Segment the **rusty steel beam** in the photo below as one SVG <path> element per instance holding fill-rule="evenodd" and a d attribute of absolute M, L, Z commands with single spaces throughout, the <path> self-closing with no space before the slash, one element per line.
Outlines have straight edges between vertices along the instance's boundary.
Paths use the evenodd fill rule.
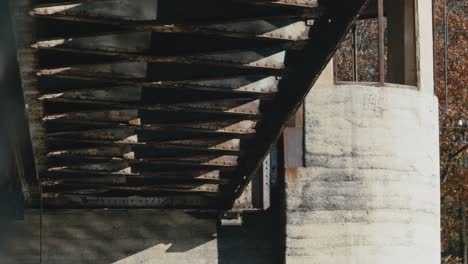
<path fill-rule="evenodd" d="M 39 77 L 45 77 L 66 79 L 83 80 L 96 80 L 106 82 L 111 82 L 124 84 L 139 83 L 143 82 L 149 84 L 148 82 L 141 78 L 134 76 L 127 76 L 124 74 L 113 74 L 109 73 L 92 71 L 86 70 L 80 70 L 80 68 L 76 66 L 75 69 L 67 67 L 58 68 L 52 69 L 45 69 L 38 71 L 36 69 L 35 74 Z M 284 69 L 257 68 L 257 75 L 263 75 L 282 76 L 284 72 Z M 155 86 L 160 81 L 153 81 Z M 97 65 L 89 65 L 92 66 L 99 66 Z M 119 63 L 125 63 L 124 61 Z"/>
<path fill-rule="evenodd" d="M 238 164 L 238 156 L 226 155 L 221 156 L 215 155 L 193 155 L 191 156 L 186 154 L 182 156 L 170 157 L 145 158 L 123 157 L 115 157 L 111 156 L 107 157 L 78 155 L 72 154 L 69 154 L 58 157 L 53 156 L 47 158 L 52 168 L 65 168 L 86 167 L 87 165 L 98 164 L 104 162 L 118 163 L 129 166 L 141 164 L 144 165 L 168 165 L 193 166 L 204 166 L 217 168 L 228 167 L 236 167 Z"/>
<path fill-rule="evenodd" d="M 50 170 L 42 172 L 45 179 L 52 180 L 74 181 L 79 182 L 99 182 L 103 183 L 106 182 L 115 183 L 138 182 L 150 182 L 161 181 L 165 182 L 176 181 L 188 181 L 225 184 L 230 182 L 230 177 L 224 173 L 222 174 L 220 170 L 212 170 L 198 171 L 194 170 L 170 171 L 149 172 L 135 173 L 113 172 L 94 171 L 63 169 Z"/>
<path fill-rule="evenodd" d="M 212 147 L 208 146 L 180 145 L 165 144 L 151 143 L 152 144 L 144 143 L 116 143 L 112 142 L 108 143 L 100 143 L 96 141 L 91 141 L 96 147 L 64 148 L 47 153 L 48 157 L 60 157 L 70 155 L 83 155 L 107 157 L 126 157 L 131 156 L 135 157 L 148 156 L 153 152 L 159 151 L 159 155 L 166 153 L 173 153 L 177 151 L 183 152 L 184 151 L 195 153 L 213 155 L 236 155 L 239 151 L 239 146 L 231 143 L 233 140 L 220 144 L 216 145 Z M 79 142 L 82 146 L 89 143 L 90 141 L 80 140 Z"/>
<path fill-rule="evenodd" d="M 259 5 L 287 6 L 298 7 L 302 8 L 305 7 L 310 8 L 314 8 L 319 7 L 318 0 L 230 0 L 224 2 L 238 2 Z M 45 3 L 37 4 L 34 5 L 34 8 L 39 8 L 56 6 L 73 5 L 75 4 L 92 3 L 108 1 L 110 0 L 65 0 L 63 1 L 49 1 Z"/>
<path fill-rule="evenodd" d="M 48 1 L 42 1 L 45 3 L 37 3 L 33 5 L 33 8 L 39 8 L 57 6 L 74 5 L 76 4 L 91 3 L 108 1 L 110 0 L 50 0 Z"/>
<path fill-rule="evenodd" d="M 256 68 L 276 69 L 280 70 L 284 69 L 284 63 L 285 51 L 281 48 L 272 49 L 265 48 L 259 49 L 239 50 L 216 52 L 209 52 L 183 55 L 179 56 L 156 56 L 142 53 L 128 52 L 119 52 L 103 50 L 80 49 L 67 47 L 54 47 L 46 48 L 38 47 L 39 49 L 56 51 L 66 53 L 73 53 L 85 55 L 94 55 L 107 57 L 121 61 L 128 61 L 154 63 L 168 63 L 206 65 L 225 67 Z M 57 69 L 42 69 L 38 70 L 38 75 L 47 75 L 62 70 L 63 68 Z M 98 58 L 95 64 L 100 64 Z M 86 67 L 86 65 L 77 65 L 81 67 Z M 71 63 L 69 66 L 72 67 Z"/>
<path fill-rule="evenodd" d="M 116 144 L 109 147 L 109 145 L 101 146 L 98 148 L 81 148 L 77 149 L 71 148 L 67 148 L 62 150 L 52 151 L 47 154 L 48 157 L 52 159 L 68 159 L 69 157 L 73 157 L 81 155 L 84 157 L 106 157 L 110 159 L 119 158 L 125 159 L 138 157 L 142 160 L 150 158 L 155 159 L 159 159 L 161 155 L 165 154 L 169 156 L 174 155 L 181 155 L 180 153 L 185 151 L 193 154 L 204 155 L 238 155 L 240 152 L 223 149 L 216 149 L 197 147 L 163 146 L 143 148 L 131 147 L 127 144 Z M 154 151 L 158 151 L 160 153 L 151 155 Z M 80 144 L 88 144 L 85 140 Z"/>
<path fill-rule="evenodd" d="M 310 28 L 305 18 L 296 18 L 287 24 L 283 19 L 289 19 L 288 17 L 272 18 L 266 18 L 240 19 L 240 21 L 234 21 L 224 20 L 201 23 L 179 24 L 160 24 L 156 22 L 148 21 L 132 21 L 102 17 L 88 16 L 80 14 L 63 14 L 59 13 L 51 14 L 41 14 L 33 11 L 31 14 L 37 17 L 59 20 L 114 26 L 117 30 L 113 32 L 123 31 L 124 32 L 144 32 L 167 33 L 188 34 L 246 39 L 254 40 L 255 39 L 266 39 L 284 41 L 295 41 L 308 40 L 307 36 Z M 250 28 L 254 28 L 260 29 L 263 24 L 268 25 L 268 27 L 257 32 L 246 31 L 245 29 L 249 23 L 255 25 L 250 25 Z M 281 28 L 271 28 L 276 24 L 286 24 Z M 63 36 L 64 39 L 78 37 L 71 35 Z"/>
<path fill-rule="evenodd" d="M 260 104 L 258 100 L 252 101 L 235 106 L 229 106 L 218 104 L 202 104 L 172 105 L 152 104 L 144 105 L 146 104 L 110 102 L 106 101 L 83 100 L 56 98 L 50 99 L 43 99 L 43 101 L 58 103 L 62 103 L 80 105 L 90 105 L 102 107 L 105 107 L 106 110 L 113 109 L 127 110 L 129 109 L 154 111 L 169 112 L 195 113 L 216 114 L 220 114 L 234 118 L 238 117 L 242 118 L 255 120 L 260 118 L 259 106 Z M 49 115 L 45 115 L 43 119 L 44 121 L 49 120 L 60 119 L 67 115 L 73 114 L 73 112 L 69 113 L 64 113 Z M 77 113 L 84 113 L 82 111 Z"/>
<path fill-rule="evenodd" d="M 233 202 L 240 196 L 250 181 L 254 173 L 260 166 L 272 147 L 278 140 L 287 123 L 291 116 L 295 114 L 308 93 L 319 76 L 335 52 L 339 44 L 351 27 L 366 4 L 367 0 L 348 0 L 344 1 L 335 0 L 326 2 L 326 4 L 330 8 L 327 14 L 318 20 L 310 34 L 309 39 L 320 39 L 320 41 L 309 41 L 306 46 L 299 56 L 295 57 L 295 61 L 291 63 L 291 68 L 288 75 L 283 78 L 279 85 L 280 94 L 276 97 L 274 109 L 265 112 L 261 126 L 257 126 L 257 133 L 252 141 L 255 142 L 255 147 L 248 150 L 243 158 L 240 162 L 238 172 L 238 176 L 240 180 L 229 202 L 226 206 L 231 207 Z M 282 93 L 282 87 L 287 91 Z"/>
<path fill-rule="evenodd" d="M 212 14 L 214 17 L 207 17 L 202 20 L 190 21 L 192 24 L 201 25 L 239 22 L 266 19 L 282 19 L 287 18 L 303 20 L 317 18 L 322 12 L 317 0 L 287 0 L 267 1 L 245 0 L 229 0 L 222 3 L 226 7 L 222 10 L 227 13 L 225 17 L 219 18 L 219 14 Z M 112 9 L 104 12 L 98 8 L 98 12 L 94 11 L 93 4 L 99 2 L 113 2 L 108 0 L 98 0 L 94 1 L 78 0 L 74 1 L 66 1 L 58 3 L 40 4 L 34 4 L 29 12 L 30 16 L 41 16 L 55 18 L 55 15 L 75 17 L 94 19 L 108 19 L 110 24 L 112 21 L 131 22 L 142 22 L 148 24 L 162 24 L 157 20 L 138 20 L 126 18 L 122 18 L 112 13 Z M 270 5 L 278 7 L 298 7 L 294 9 L 264 9 L 262 13 L 245 15 L 244 13 L 234 16 L 230 15 L 230 8 L 233 3 L 239 8 L 241 3 L 244 10 L 251 5 Z M 197 6 L 203 6 L 202 3 Z M 159 12 L 164 12 L 164 9 Z"/>
<path fill-rule="evenodd" d="M 74 11 L 70 10 L 70 7 L 77 4 L 70 4 L 70 5 L 39 7 L 34 7 L 29 13 L 29 15 L 39 18 L 43 18 L 57 20 L 103 24 L 129 28 L 130 29 L 141 26 L 172 26 L 173 24 L 165 24 L 155 20 L 131 20 L 114 16 L 93 14 L 92 12 Z M 294 12 L 284 12 L 273 15 L 253 16 L 243 16 L 218 19 L 209 19 L 203 22 L 197 21 L 193 21 L 189 24 L 175 24 L 179 28 L 185 32 L 185 29 L 207 26 L 225 23 L 234 23 L 251 22 L 263 20 L 269 21 L 274 20 L 282 20 L 287 19 L 299 21 L 317 19 L 323 10 L 312 7 L 305 9 L 301 6 L 297 6 L 295 7 L 302 7 Z M 291 6 L 293 5 L 275 4 L 277 6 Z M 252 4 L 264 4 L 256 2 Z M 246 1 L 246 3 L 250 3 L 252 1 Z M 230 29 L 228 32 L 233 32 Z"/>
<path fill-rule="evenodd" d="M 318 0 L 231 0 L 229 1 L 225 1 L 226 3 L 233 2 L 237 2 L 256 5 L 267 5 L 276 6 L 293 7 L 297 7 L 301 10 L 304 8 L 311 8 L 315 9 L 315 8 L 319 7 Z M 62 6 L 82 4 L 89 3 L 94 3 L 108 1 L 110 0 L 68 0 L 66 1 L 49 1 L 48 3 L 34 4 L 33 9 L 52 7 L 58 7 Z"/>
<path fill-rule="evenodd" d="M 110 90 L 124 86 L 130 87 L 141 88 L 170 89 L 195 90 L 200 91 L 209 91 L 223 93 L 227 93 L 243 95 L 256 94 L 272 96 L 278 92 L 278 83 L 281 78 L 280 76 L 264 75 L 240 75 L 238 76 L 228 76 L 221 78 L 214 78 L 187 80 L 175 81 L 150 81 L 143 79 L 136 79 L 128 80 L 116 78 L 103 79 L 103 81 L 114 84 L 113 86 L 89 88 L 85 88 L 94 90 L 105 89 Z M 77 88 L 60 87 L 59 89 L 52 89 L 44 86 L 44 91 L 65 92 L 72 89 L 78 91 Z M 73 78 L 73 76 L 68 76 L 68 78 Z M 95 80 L 99 80 L 97 77 Z"/>
<path fill-rule="evenodd" d="M 94 194 L 94 195 L 107 192 L 116 191 L 132 193 L 132 196 L 137 195 L 142 192 L 154 194 L 154 193 L 167 192 L 197 193 L 220 193 L 218 184 L 163 184 L 139 186 L 125 186 L 102 184 L 76 184 L 64 183 L 53 181 L 46 181 L 41 183 L 45 194 L 51 193 L 58 194 L 70 193 L 85 194 Z"/>
<path fill-rule="evenodd" d="M 315 9 L 319 7 L 319 1 L 317 0 L 234 0 L 240 2 L 253 4 L 258 5 L 282 6 L 286 7 L 303 8 L 308 8 Z"/>
<path fill-rule="evenodd" d="M 79 120 L 75 122 L 82 126 L 99 125 L 105 126 L 103 128 L 95 129 L 91 128 L 87 130 L 75 131 L 70 131 L 52 132 L 48 133 L 48 137 L 74 137 L 86 139 L 116 139 L 118 132 L 119 134 L 126 133 L 125 138 L 139 132 L 154 133 L 169 133 L 172 135 L 176 135 L 179 133 L 199 135 L 210 136 L 230 136 L 243 138 L 255 134 L 255 121 L 247 120 L 242 121 L 231 124 L 219 124 L 215 122 L 186 123 L 164 124 L 153 124 L 137 125 L 117 123 L 84 121 L 80 123 Z"/>
<path fill-rule="evenodd" d="M 240 151 L 240 139 L 236 138 L 210 139 L 199 139 L 169 140 L 142 141 L 130 138 L 122 140 L 118 139 L 111 140 L 107 139 L 97 140 L 90 140 L 70 138 L 58 138 L 50 137 L 48 142 L 52 141 L 51 144 L 56 146 L 66 144 L 64 145 L 82 146 L 81 148 L 70 148 L 51 151 L 48 155 L 59 155 L 68 152 L 92 152 L 97 153 L 106 148 L 115 148 L 124 150 L 128 152 L 135 150 L 136 151 L 143 149 L 188 150 L 214 152 L 220 152 L 236 153 Z M 89 145 L 95 146 L 97 147 L 88 147 Z M 88 145 L 85 149 L 83 145 Z"/>
<path fill-rule="evenodd" d="M 333 0 L 320 2 L 316 0 L 243 0 L 185 2 L 194 12 L 186 12 L 173 1 L 161 2 L 156 13 L 141 15 L 126 11 L 122 6 L 139 5 L 129 0 L 123 1 L 118 8 L 113 2 L 106 9 L 106 2 L 98 0 L 52 1 L 33 6 L 28 18 L 38 39 L 29 50 L 38 63 L 34 65 L 39 92 L 33 99 L 45 109 L 40 114 L 46 137 L 46 167 L 40 171 L 42 186 L 46 193 L 43 197 L 46 206 L 59 208 L 65 205 L 92 208 L 103 206 L 145 208 L 182 207 L 227 209 L 242 192 L 285 124 L 319 74 L 364 0 L 341 1 Z"/>
<path fill-rule="evenodd" d="M 186 194 L 181 193 L 177 195 L 155 196 L 143 196 L 121 197 L 102 197 L 90 195 L 50 195 L 43 198 L 44 207 L 50 209 L 79 209 L 84 208 L 88 209 L 92 208 L 99 209 L 105 208 L 120 209 L 132 208 L 139 209 L 174 209 L 197 210 L 211 210 L 215 211 L 221 209 L 221 203 L 216 199 L 202 195 Z"/>
<path fill-rule="evenodd" d="M 102 91 L 111 94 L 116 90 L 123 88 L 132 88 L 136 90 L 140 90 L 144 88 L 149 89 L 157 89 L 161 91 L 176 90 L 181 91 L 204 91 L 228 95 L 232 95 L 244 98 L 250 98 L 267 99 L 275 96 L 277 92 L 277 86 L 267 86 L 263 87 L 259 85 L 251 85 L 253 86 L 246 85 L 242 87 L 214 86 L 199 84 L 195 82 L 185 82 L 152 82 L 128 85 L 118 85 L 104 86 L 92 88 L 87 87 L 85 88 L 73 88 L 64 86 L 59 88 L 43 88 L 47 91 L 41 97 L 45 98 L 49 97 L 50 98 L 64 96 L 68 94 L 74 94 L 78 95 L 81 93 L 98 93 L 95 91 Z"/>

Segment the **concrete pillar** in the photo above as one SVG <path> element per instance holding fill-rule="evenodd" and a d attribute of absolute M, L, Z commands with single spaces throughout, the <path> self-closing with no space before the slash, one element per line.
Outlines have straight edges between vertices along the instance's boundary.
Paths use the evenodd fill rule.
<path fill-rule="evenodd" d="M 332 88 L 314 88 L 306 104 L 305 153 L 306 168 L 297 169 L 295 174 L 288 174 L 286 180 L 286 263 L 330 264 L 339 263 L 373 264 L 380 263 L 434 264 L 440 262 L 439 198 L 438 105 L 435 97 L 402 87 L 379 87 L 352 85 L 345 85 Z"/>
<path fill-rule="evenodd" d="M 416 64 L 417 86 L 394 85 L 388 84 L 384 87 L 376 87 L 358 83 L 351 85 L 333 85 L 333 71 L 325 71 L 305 102 L 305 159 L 305 167 L 285 171 L 286 264 L 333 264 L 338 263 L 349 264 L 440 264 L 440 216 L 438 102 L 433 93 L 433 71 L 431 1 L 415 0 Z M 405 63 L 405 56 L 399 56 L 400 63 Z M 395 69 L 402 64 L 388 66 Z"/>
<path fill-rule="evenodd" d="M 434 94 L 434 65 L 433 42 L 433 12 L 432 1 L 428 0 L 415 0 L 415 15 L 416 49 L 417 76 L 418 78 L 418 87 L 421 92 L 428 94 Z"/>

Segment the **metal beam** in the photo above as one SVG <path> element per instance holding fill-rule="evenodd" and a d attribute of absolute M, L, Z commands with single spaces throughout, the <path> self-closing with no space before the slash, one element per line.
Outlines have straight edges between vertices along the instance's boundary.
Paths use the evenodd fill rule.
<path fill-rule="evenodd" d="M 274 104 L 274 109 L 268 109 L 271 111 L 265 111 L 265 115 L 262 122 L 257 128 L 257 132 L 252 141 L 255 142 L 255 146 L 245 151 L 245 154 L 239 162 L 238 176 L 240 177 L 239 183 L 227 207 L 231 207 L 235 199 L 240 196 L 250 181 L 254 172 L 259 168 L 273 146 L 278 140 L 287 123 L 291 116 L 295 114 L 308 93 L 335 52 L 338 45 L 342 40 L 367 2 L 367 0 L 348 0 L 344 1 L 335 0 L 326 2 L 326 7 L 330 8 L 326 15 L 317 20 L 309 36 L 310 39 L 316 39 L 321 41 L 312 41 L 308 42 L 304 49 L 297 55 L 291 63 L 291 68 L 287 75 L 282 79 L 279 85 L 279 94 L 276 98 Z"/>
<path fill-rule="evenodd" d="M 70 99 L 60 98 L 45 98 L 42 100 L 51 103 L 62 103 L 70 105 L 89 105 L 106 108 L 102 111 L 106 111 L 110 109 L 131 110 L 146 110 L 151 111 L 172 112 L 195 113 L 216 114 L 220 114 L 231 117 L 236 118 L 236 117 L 254 120 L 260 118 L 261 115 L 259 111 L 260 102 L 257 100 L 240 103 L 236 102 L 238 106 L 215 104 L 206 104 L 200 103 L 198 106 L 197 103 L 184 105 L 165 105 L 161 104 L 125 103 L 103 101 Z M 48 120 L 60 119 L 67 115 L 73 115 L 74 112 L 62 112 L 64 113 L 49 115 L 45 115 L 43 119 Z M 79 113 L 81 114 L 87 111 L 81 111 Z M 225 99 L 224 99 L 224 101 L 230 101 Z"/>
<path fill-rule="evenodd" d="M 251 68 L 284 69 L 285 50 L 278 48 L 268 48 L 241 50 L 223 51 L 188 54 L 177 56 L 157 56 L 149 54 L 132 52 L 118 52 L 105 50 L 91 49 L 81 49 L 69 47 L 52 47 L 46 48 L 38 47 L 40 50 L 55 51 L 63 54 L 54 54 L 54 56 L 59 55 L 66 56 L 66 53 L 73 53 L 86 56 L 102 56 L 96 58 L 96 64 L 100 64 L 103 58 L 110 58 L 122 61 L 128 61 L 154 63 L 172 63 L 194 65 L 207 65 L 223 67 Z M 37 74 L 46 75 L 54 71 L 54 69 L 40 69 Z M 78 64 L 78 66 L 84 67 L 87 65 Z M 72 63 L 66 65 L 72 67 Z"/>
<path fill-rule="evenodd" d="M 44 208 L 51 209 L 68 209 L 93 208 L 100 209 L 104 208 L 121 209 L 133 208 L 136 209 L 175 209 L 198 210 L 219 210 L 221 207 L 219 200 L 206 196 L 191 194 L 170 195 L 162 196 L 149 196 L 119 197 L 102 197 L 90 195 L 73 195 L 53 195 L 44 197 L 43 202 Z"/>
<path fill-rule="evenodd" d="M 384 14 L 384 7 L 383 0 L 378 0 L 378 51 L 379 73 L 379 80 L 380 86 L 384 86 L 385 84 L 385 77 L 386 73 L 385 64 L 385 35 Z"/>
<path fill-rule="evenodd" d="M 115 139 L 122 135 L 121 141 L 122 140 L 140 132 L 151 133 L 167 133 L 173 135 L 181 134 L 188 135 L 192 134 L 196 135 L 213 136 L 228 136 L 244 138 L 252 136 L 256 132 L 255 128 L 256 122 L 248 120 L 241 121 L 221 122 L 209 122 L 189 123 L 157 124 L 134 125 L 130 124 L 117 123 L 84 121 L 80 122 L 80 120 L 69 120 L 74 123 L 83 126 L 91 126 L 89 129 L 76 131 L 68 131 L 52 132 L 48 133 L 48 138 L 69 138 L 73 137 L 83 139 L 95 139 L 99 140 L 106 139 Z M 93 129 L 92 126 L 102 126 L 105 128 Z"/>
<path fill-rule="evenodd" d="M 255 18 L 234 20 L 227 19 L 218 21 L 211 21 L 203 23 L 198 23 L 194 22 L 187 24 L 161 24 L 155 21 L 133 21 L 79 14 L 68 14 L 56 13 L 48 14 L 32 11 L 31 15 L 38 17 L 57 20 L 88 23 L 94 24 L 111 26 L 116 28 L 115 32 L 143 32 L 189 34 L 207 36 L 213 36 L 254 40 L 259 39 L 286 41 L 294 42 L 308 39 L 309 26 L 306 20 L 315 18 L 314 16 L 306 17 L 299 17 L 295 15 L 276 17 Z M 71 35 L 63 36 L 64 39 L 78 37 Z M 294 19 L 289 18 L 294 16 Z"/>

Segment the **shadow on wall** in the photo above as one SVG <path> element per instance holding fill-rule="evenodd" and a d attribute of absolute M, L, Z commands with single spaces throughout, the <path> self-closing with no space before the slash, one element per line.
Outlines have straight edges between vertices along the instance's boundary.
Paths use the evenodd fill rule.
<path fill-rule="evenodd" d="M 127 263 L 215 263 L 217 259 L 216 228 L 216 220 L 196 218 L 182 212 L 149 210 L 131 211 L 80 211 L 46 212 L 43 217 L 42 234 L 42 253 L 43 263 L 116 263 L 120 264 Z M 1 263 L 8 264 L 25 263 L 38 263 L 40 252 L 40 213 L 37 209 L 26 212 L 24 221 L 14 221 L 6 230 L 0 230 L 0 257 Z"/>
<path fill-rule="evenodd" d="M 132 264 L 136 263 L 145 264 L 161 263 L 166 264 L 272 264 L 281 263 L 283 250 L 279 247 L 279 218 L 274 210 L 245 217 L 245 226 L 217 229 L 217 221 L 211 214 L 205 218 L 195 217 L 180 211 L 142 210 L 123 211 L 103 210 L 81 211 L 48 211 L 43 215 L 42 236 L 42 263 L 47 264 L 65 263 L 70 264 Z M 40 256 L 40 212 L 36 210 L 28 210 L 23 221 L 16 221 L 0 227 L 0 259 L 2 264 L 38 264 Z"/>
<path fill-rule="evenodd" d="M 285 242 L 285 216 L 282 208 L 283 194 L 282 196 L 283 184 L 283 176 L 280 169 L 285 165 L 281 164 L 283 159 L 276 145 L 271 153 L 270 172 L 270 198 L 271 206 L 267 211 L 248 214 L 244 214 L 243 220 L 244 220 L 243 226 L 239 227 L 226 227 L 218 228 L 218 237 L 217 241 L 218 253 L 218 264 L 284 264 Z"/>
<path fill-rule="evenodd" d="M 279 211 L 275 208 L 267 211 L 244 216 L 244 223 L 242 227 L 226 227 L 218 229 L 218 264 L 281 264 L 283 259 L 282 255 L 285 251 L 281 249 L 282 232 L 280 222 Z"/>

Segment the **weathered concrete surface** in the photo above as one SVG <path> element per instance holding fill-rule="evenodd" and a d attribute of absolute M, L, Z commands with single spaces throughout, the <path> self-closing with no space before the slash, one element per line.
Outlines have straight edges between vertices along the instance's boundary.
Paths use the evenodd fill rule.
<path fill-rule="evenodd" d="M 281 252 L 277 247 L 279 240 L 279 218 L 274 211 L 245 217 L 245 226 L 220 229 L 217 225 L 216 215 L 188 214 L 181 211 L 139 210 L 118 211 L 108 210 L 94 211 L 77 210 L 73 211 L 46 211 L 43 216 L 42 235 L 42 264 L 138 264 L 264 264 L 279 264 Z M 10 224 L 3 223 L 0 227 L 0 264 L 39 264 L 40 248 L 40 215 L 38 210 L 27 210 L 24 221 L 16 221 Z"/>
<path fill-rule="evenodd" d="M 319 86 L 312 91 L 306 104 L 305 130 L 306 151 L 305 158 L 307 167 L 288 172 L 286 180 L 286 263 L 312 263 L 401 264 L 434 264 L 440 262 L 439 229 L 439 171 L 437 99 L 433 96 L 405 87 L 337 86 Z"/>

